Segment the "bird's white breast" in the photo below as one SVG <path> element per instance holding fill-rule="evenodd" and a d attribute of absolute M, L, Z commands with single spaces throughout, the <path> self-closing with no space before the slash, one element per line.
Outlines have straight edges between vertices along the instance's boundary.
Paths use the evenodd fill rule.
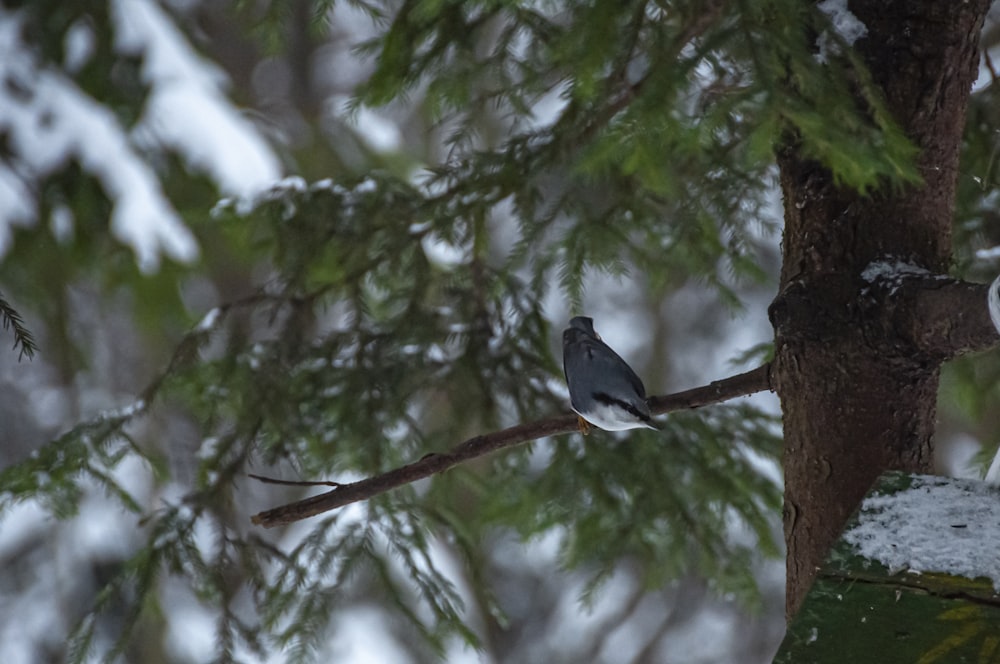
<path fill-rule="evenodd" d="M 582 413 L 575 411 L 590 423 L 604 430 L 611 431 L 620 431 L 638 428 L 653 428 L 648 425 L 627 411 L 608 404 L 597 403 L 592 411 L 587 413 Z"/>

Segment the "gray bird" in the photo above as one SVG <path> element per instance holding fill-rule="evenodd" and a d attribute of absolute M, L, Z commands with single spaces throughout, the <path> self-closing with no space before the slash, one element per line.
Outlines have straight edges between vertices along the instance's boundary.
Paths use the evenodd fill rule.
<path fill-rule="evenodd" d="M 581 433 L 589 433 L 589 423 L 607 431 L 617 431 L 643 427 L 658 429 L 652 424 L 644 386 L 641 380 L 622 358 L 604 342 L 594 329 L 593 320 L 588 317 L 579 316 L 571 319 L 568 327 L 563 333 L 563 356 L 565 376 L 569 390 L 572 409 L 579 415 Z"/>

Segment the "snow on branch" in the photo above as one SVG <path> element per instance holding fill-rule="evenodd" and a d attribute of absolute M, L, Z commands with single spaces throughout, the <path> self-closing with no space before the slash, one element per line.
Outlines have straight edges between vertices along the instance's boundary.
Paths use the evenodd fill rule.
<path fill-rule="evenodd" d="M 69 79 L 53 68 L 39 64 L 21 38 L 21 20 L 13 15 L 0 12 L 0 78 L 9 83 L 0 87 L 0 133 L 6 133 L 18 168 L 2 174 L 7 187 L 30 189 L 33 181 L 49 176 L 74 161 L 97 179 L 114 206 L 111 217 L 112 233 L 135 252 L 139 267 L 148 272 L 157 268 L 161 253 L 181 261 L 193 260 L 198 252 L 194 238 L 167 201 L 153 172 L 134 149 L 111 110 L 86 94 Z M 10 226 L 14 223 L 24 223 L 36 214 L 34 206 L 22 202 L 17 206 L 0 205 L 0 256 L 8 250 L 11 242 Z"/>
<path fill-rule="evenodd" d="M 949 359 L 968 353 L 984 351 L 997 345 L 999 329 L 995 328 L 991 320 L 989 285 L 956 280 L 946 275 L 933 273 L 921 267 L 901 260 L 886 258 L 869 264 L 860 275 L 867 284 L 860 292 L 862 299 L 880 303 L 870 309 L 879 312 L 878 319 L 892 326 L 895 335 L 905 337 L 919 351 L 938 358 Z"/>
<path fill-rule="evenodd" d="M 163 256 L 186 263 L 198 257 L 198 244 L 165 195 L 158 176 L 147 157 L 160 149 L 175 152 L 194 170 L 206 173 L 226 195 L 247 196 L 265 189 L 281 176 L 278 160 L 251 122 L 243 117 L 224 95 L 225 76 L 210 63 L 197 55 L 163 9 L 149 0 L 110 0 L 114 46 L 117 55 L 141 58 L 143 80 L 149 88 L 138 124 L 129 128 L 101 99 L 93 97 L 70 77 L 92 56 L 87 40 L 103 38 L 79 27 L 67 34 L 67 61 L 61 65 L 39 57 L 37 45 L 27 41 L 26 13 L 0 10 L 0 124 L 0 134 L 5 135 L 8 152 L 0 162 L 0 258 L 11 249 L 14 227 L 36 224 L 41 209 L 37 200 L 45 180 L 75 162 L 82 171 L 95 178 L 112 204 L 110 227 L 112 235 L 134 251 L 140 270 L 156 271 Z"/>
<path fill-rule="evenodd" d="M 245 197 L 258 193 L 272 184 L 280 177 L 280 166 L 274 154 L 252 124 L 237 111 L 222 93 L 227 82 L 223 73 L 196 53 L 159 5 L 149 0 L 113 0 L 112 5 L 116 51 L 128 55 L 139 55 L 142 59 L 142 76 L 150 91 L 140 120 L 134 131 L 135 137 L 142 144 L 159 145 L 177 152 L 191 168 L 209 174 L 224 194 Z"/>
<path fill-rule="evenodd" d="M 926 573 L 943 573 L 971 578 L 988 577 L 996 590 L 1000 590 L 1000 559 L 996 556 L 1000 545 L 1000 504 L 996 489 L 981 482 L 923 475 L 913 477 L 912 486 L 895 494 L 868 496 L 860 508 L 857 525 L 844 534 L 844 540 L 856 548 L 863 557 L 880 562 L 893 574 L 904 570 L 914 574 Z"/>
<path fill-rule="evenodd" d="M 824 0 L 817 4 L 817 9 L 828 17 L 833 33 L 841 40 L 844 46 L 850 47 L 859 39 L 867 35 L 867 26 L 862 22 L 849 10 L 847 0 Z M 826 63 L 831 55 L 839 54 L 839 46 L 834 39 L 828 32 L 824 31 L 817 40 L 817 51 L 816 60 L 821 63 Z"/>

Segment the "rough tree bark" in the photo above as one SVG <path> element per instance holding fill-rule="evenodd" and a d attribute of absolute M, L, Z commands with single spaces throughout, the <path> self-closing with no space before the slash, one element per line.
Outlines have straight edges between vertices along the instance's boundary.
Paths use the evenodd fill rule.
<path fill-rule="evenodd" d="M 861 276 L 867 265 L 880 260 L 904 261 L 937 274 L 946 272 L 951 256 L 951 227 L 961 136 L 970 88 L 977 72 L 979 31 L 990 1 L 942 2 L 931 0 L 852 0 L 850 9 L 868 28 L 867 36 L 856 43 L 897 120 L 922 151 L 918 163 L 924 183 L 901 191 L 881 191 L 867 197 L 837 187 L 828 171 L 801 157 L 792 138 L 778 153 L 785 207 L 783 262 L 779 291 L 770 311 L 776 335 L 775 387 L 781 399 L 784 419 L 785 537 L 788 549 L 786 607 L 789 618 L 796 612 L 815 575 L 815 571 L 868 487 L 886 469 L 927 472 L 931 468 L 939 367 L 944 360 L 979 346 L 972 338 L 993 335 L 986 317 L 984 288 L 919 275 L 897 290 L 873 288 Z M 939 310 L 940 319 L 926 318 Z"/>

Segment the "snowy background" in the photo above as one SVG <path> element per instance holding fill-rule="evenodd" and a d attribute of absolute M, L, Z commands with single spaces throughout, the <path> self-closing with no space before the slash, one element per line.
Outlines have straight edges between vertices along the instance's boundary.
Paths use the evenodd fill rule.
<path fill-rule="evenodd" d="M 224 6 L 196 0 L 107 0 L 108 23 L 99 25 L 81 12 L 58 37 L 61 47 L 41 49 L 26 36 L 24 11 L 0 7 L 0 131 L 6 148 L 0 157 L 0 261 L 16 261 L 40 232 L 62 246 L 80 234 L 105 233 L 129 250 L 139 271 L 152 278 L 168 268 L 210 262 L 170 192 L 179 174 L 207 182 L 219 198 L 250 199 L 289 174 L 317 180 L 329 164 L 358 168 L 396 158 L 408 162 L 416 179 L 423 165 L 441 155 L 440 134 L 422 124 L 417 104 L 349 110 L 350 93 L 372 67 L 352 49 L 376 29 L 367 17 L 338 3 L 304 61 L 292 42 L 273 53 L 259 52 L 236 37 Z M 783 635 L 783 561 L 764 559 L 754 571 L 762 591 L 761 608 L 749 612 L 738 601 L 713 594 L 704 578 L 681 579 L 660 591 L 646 592 L 624 563 L 594 607 L 580 602 L 584 578 L 558 569 L 555 541 L 522 542 L 499 538 L 493 552 L 494 583 L 514 622 L 526 625 L 506 650 L 510 662 L 589 661 L 768 662 Z M 139 545 L 137 526 L 95 487 L 75 517 L 61 522 L 31 502 L 8 509 L 0 524 L 0 662 L 14 664 L 60 660 L 67 634 L 91 602 L 110 569 Z M 120 294 L 107 299 L 102 284 L 80 283 L 64 307 L 73 329 L 91 351 L 85 367 L 42 355 L 19 364 L 16 353 L 0 352 L 1 465 L 18 461 L 74 423 L 132 403 L 166 355 L 129 321 L 134 303 Z M 741 293 L 748 305 L 739 315 L 707 305 L 708 291 L 689 285 L 664 302 L 640 302 L 629 279 L 593 278 L 585 300 L 603 338 L 638 369 L 653 395 L 700 385 L 735 372 L 731 358 L 773 337 L 766 313 L 774 283 Z M 338 619 L 324 656 L 333 661 L 387 663 L 419 661 L 375 598 L 362 598 Z M 153 637 L 166 662 L 209 662 L 215 655 L 214 614 L 183 586 L 166 581 L 161 591 L 166 631 Z M 118 61 L 136 61 L 141 84 L 148 91 L 130 116 L 98 93 L 109 88 L 81 75 L 100 57 L 113 83 Z M 105 219 L 83 218 L 67 196 L 45 197 L 50 181 L 69 170 L 90 176 L 110 203 Z M 180 423 L 151 421 L 135 432 L 177 441 L 165 452 L 174 477 L 181 483 L 203 442 Z M 983 466 L 973 458 L 984 443 L 956 427 L 939 442 L 941 472 L 968 477 L 982 476 Z M 186 491 L 181 484 L 159 484 L 147 466 L 130 462 L 117 467 L 118 479 L 149 506 L 174 502 Z M 175 287 L 193 322 L 229 295 L 217 281 L 185 275 Z M 653 355 L 654 339 L 668 339 L 687 350 L 666 365 Z M 455 643 L 445 659 L 450 662 L 492 661 Z M 12 285 L 0 279 L 0 291 L 23 308 L 29 325 L 39 325 Z M 773 248 L 765 260 L 776 271 L 778 238 L 764 223 L 760 240 Z M 538 104 L 538 124 L 550 122 L 560 107 L 557 97 Z M 555 297 L 544 312 L 550 321 L 564 321 L 571 312 Z M 447 246 L 431 242 L 425 247 L 435 260 L 447 260 Z M 827 0 L 823 9 L 843 20 L 843 3 Z M 777 191 L 766 222 L 781 223 Z M 303 533 L 293 528 L 276 545 L 291 546 Z M 773 394 L 753 398 L 777 412 Z M 247 505 L 267 507 L 266 498 L 249 499 Z M 978 89 L 990 85 L 986 67 Z M 441 547 L 443 566 L 451 553 Z"/>

